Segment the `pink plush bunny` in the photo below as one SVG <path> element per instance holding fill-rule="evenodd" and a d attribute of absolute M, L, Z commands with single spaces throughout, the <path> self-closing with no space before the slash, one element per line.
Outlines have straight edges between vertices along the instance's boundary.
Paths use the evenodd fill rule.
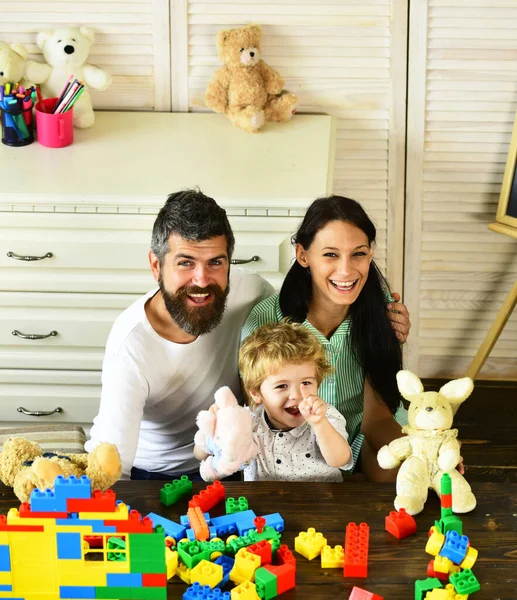
<path fill-rule="evenodd" d="M 209 456 L 201 462 L 200 469 L 201 478 L 206 481 L 214 481 L 230 475 L 243 468 L 245 464 L 256 457 L 258 449 L 253 437 L 252 422 L 252 417 L 248 408 L 239 405 L 234 395 L 229 387 L 221 387 L 214 395 L 217 410 L 199 412 L 196 420 L 199 431 L 195 434 L 194 443 Z"/>

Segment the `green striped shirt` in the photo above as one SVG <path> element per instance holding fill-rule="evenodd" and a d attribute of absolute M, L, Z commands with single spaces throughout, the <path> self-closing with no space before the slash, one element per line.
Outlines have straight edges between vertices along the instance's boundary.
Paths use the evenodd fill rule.
<path fill-rule="evenodd" d="M 309 321 L 305 320 L 303 324 L 316 335 L 323 345 L 328 359 L 333 368 L 333 372 L 323 380 L 319 389 L 319 394 L 324 401 L 337 408 L 346 419 L 346 425 L 355 465 L 360 453 L 363 439 L 363 435 L 360 431 L 363 417 L 364 397 L 364 373 L 362 368 L 355 358 L 351 346 L 351 325 L 350 318 L 346 318 L 329 339 L 323 336 Z M 241 342 L 257 328 L 268 323 L 280 321 L 283 317 L 279 303 L 279 295 L 275 294 L 256 305 L 249 315 L 243 327 L 241 335 Z M 401 424 L 407 424 L 406 411 L 403 409 L 398 411 L 395 417 Z"/>

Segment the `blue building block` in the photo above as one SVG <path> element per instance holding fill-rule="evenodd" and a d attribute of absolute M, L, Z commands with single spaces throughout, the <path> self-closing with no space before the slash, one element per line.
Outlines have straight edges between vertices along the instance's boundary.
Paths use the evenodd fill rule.
<path fill-rule="evenodd" d="M 66 499 L 60 499 L 56 498 L 54 492 L 49 489 L 42 491 L 35 489 L 31 492 L 30 500 L 30 504 L 32 512 L 67 512 L 67 504 Z"/>
<path fill-rule="evenodd" d="M 459 565 L 464 559 L 468 550 L 469 540 L 467 536 L 461 536 L 455 531 L 448 531 L 445 538 L 445 541 L 439 554 L 450 559 L 454 564 Z"/>
<path fill-rule="evenodd" d="M 165 536 L 171 536 L 177 541 L 185 537 L 186 529 L 185 527 L 181 525 L 170 520 L 160 516 L 154 513 L 150 513 L 146 516 L 151 519 L 153 523 L 153 528 L 160 524 L 163 528 Z"/>
<path fill-rule="evenodd" d="M 57 498 L 74 499 L 91 499 L 91 482 L 89 478 L 84 475 L 78 478 L 72 475 L 67 478 L 63 476 L 57 476 L 54 485 L 54 493 Z"/>
<path fill-rule="evenodd" d="M 57 532 L 56 535 L 58 555 L 58 559 L 82 559 L 81 533 L 77 533 Z"/>
<path fill-rule="evenodd" d="M 107 586 L 110 587 L 142 587 L 142 573 L 108 573 L 106 576 Z"/>
<path fill-rule="evenodd" d="M 239 537 L 240 536 L 244 536 L 251 530 L 255 530 L 256 528 L 255 523 L 254 525 L 253 519 L 249 519 L 245 520 L 239 521 L 236 524 Z M 237 514 L 239 513 L 234 513 Z"/>
<path fill-rule="evenodd" d="M 10 554 L 9 545 L 0 545 L 0 572 L 7 572 L 11 571 Z"/>
<path fill-rule="evenodd" d="M 180 518 L 180 524 L 188 528 L 190 527 L 190 521 L 188 515 L 181 515 Z M 207 524 L 210 524 L 211 520 L 210 514 L 208 513 L 203 513 L 203 515 Z"/>
<path fill-rule="evenodd" d="M 12 585 L 10 584 L 0 584 L 0 592 L 12 592 Z"/>
<path fill-rule="evenodd" d="M 213 600 L 231 600 L 231 596 L 230 592 L 223 592 L 218 588 L 211 589 L 209 585 L 201 586 L 198 581 L 184 591 L 183 600 L 204 600 L 208 599 Z"/>
<path fill-rule="evenodd" d="M 284 520 L 279 513 L 274 513 L 267 515 L 263 515 L 266 520 L 266 525 L 274 528 L 279 533 L 283 532 L 285 527 Z"/>
<path fill-rule="evenodd" d="M 237 513 L 226 515 L 220 517 L 212 518 L 211 525 L 215 527 L 217 532 L 217 536 L 221 536 L 229 534 L 236 534 L 238 530 L 237 525 L 238 522 L 247 522 L 252 521 L 257 516 L 253 510 L 248 510 Z"/>
<path fill-rule="evenodd" d="M 225 586 L 229 579 L 230 572 L 233 568 L 235 561 L 234 559 L 226 555 L 222 555 L 217 558 L 214 563 L 223 566 L 223 578 L 217 586 L 221 588 Z"/>
<path fill-rule="evenodd" d="M 96 598 L 96 588 L 91 586 L 60 586 L 60 598 L 69 599 L 92 599 Z"/>

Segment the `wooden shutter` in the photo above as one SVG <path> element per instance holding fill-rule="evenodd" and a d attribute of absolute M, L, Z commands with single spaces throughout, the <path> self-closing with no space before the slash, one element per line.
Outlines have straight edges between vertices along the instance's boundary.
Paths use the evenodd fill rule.
<path fill-rule="evenodd" d="M 413 323 L 409 346 L 408 367 L 425 377 L 448 377 L 463 376 L 517 276 L 517 249 L 515 240 L 487 230 L 488 224 L 494 221 L 517 103 L 517 6 L 514 0 L 428 0 L 412 0 L 410 14 L 408 108 L 407 215 L 405 289 Z M 517 313 L 510 319 L 479 377 L 516 379 L 517 375 Z"/>

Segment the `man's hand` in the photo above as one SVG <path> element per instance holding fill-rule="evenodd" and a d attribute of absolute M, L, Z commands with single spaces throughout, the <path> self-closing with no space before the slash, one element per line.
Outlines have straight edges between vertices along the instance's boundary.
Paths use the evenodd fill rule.
<path fill-rule="evenodd" d="M 302 384 L 300 388 L 303 400 L 299 405 L 298 408 L 305 419 L 311 426 L 317 425 L 326 419 L 327 405 L 321 398 L 313 394 L 308 393 L 306 387 Z"/>
<path fill-rule="evenodd" d="M 394 291 L 392 295 L 395 301 L 387 305 L 387 315 L 395 332 L 397 338 L 400 343 L 405 343 L 409 334 L 411 323 L 409 317 L 409 313 L 406 306 L 400 302 L 400 294 Z"/>

